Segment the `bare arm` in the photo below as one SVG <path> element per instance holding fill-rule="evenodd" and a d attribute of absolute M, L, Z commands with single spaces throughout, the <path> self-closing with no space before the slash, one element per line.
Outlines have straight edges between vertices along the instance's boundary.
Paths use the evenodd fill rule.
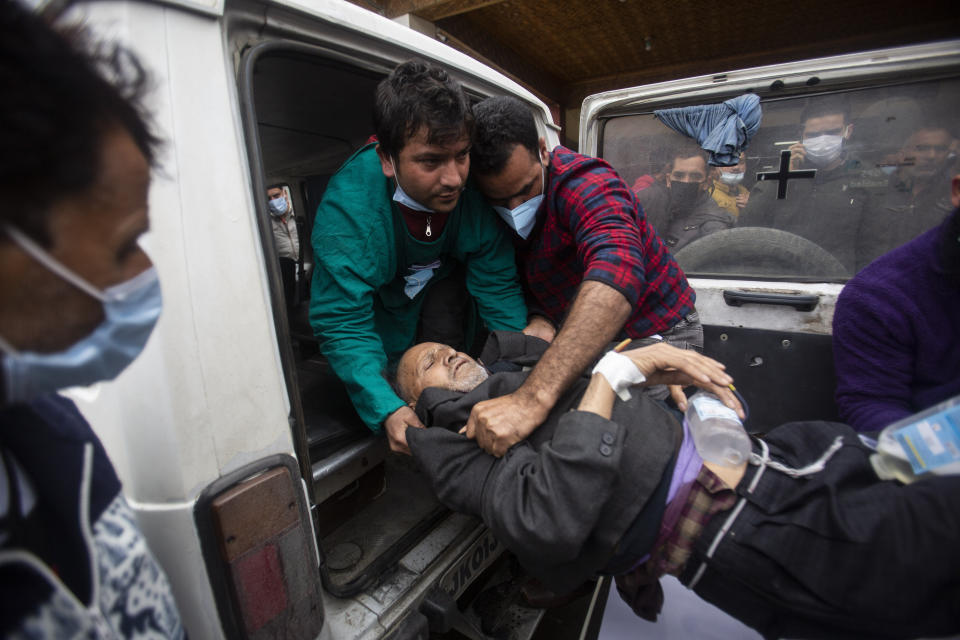
<path fill-rule="evenodd" d="M 610 419 L 612 411 L 615 395 L 614 391 L 610 385 L 600 373 L 594 373 L 591 380 L 578 406 L 578 410 L 594 413 L 606 419 Z"/>
<path fill-rule="evenodd" d="M 525 390 L 528 395 L 535 397 L 548 413 L 561 395 L 583 372 L 622 329 L 630 313 L 630 305 L 625 297 L 615 289 L 599 281 L 586 281 L 581 287 L 573 302 L 571 310 L 560 331 L 519 391 Z"/>
<path fill-rule="evenodd" d="M 522 386 L 514 393 L 477 404 L 472 411 L 465 430 L 468 437 L 476 438 L 480 446 L 494 455 L 500 456 L 515 443 L 525 438 L 543 422 L 560 396 L 586 368 L 622 328 L 630 312 L 629 302 L 619 291 L 599 281 L 585 281 L 581 287 L 561 330 Z"/>

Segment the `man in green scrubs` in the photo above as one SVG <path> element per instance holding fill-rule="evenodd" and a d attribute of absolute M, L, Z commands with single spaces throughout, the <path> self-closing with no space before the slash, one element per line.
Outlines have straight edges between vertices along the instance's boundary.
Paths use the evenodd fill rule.
<path fill-rule="evenodd" d="M 432 287 L 462 264 L 466 286 L 484 323 L 492 330 L 522 330 L 526 324 L 526 308 L 517 277 L 512 245 L 480 193 L 467 185 L 472 127 L 471 108 L 460 86 L 441 69 L 417 60 L 400 64 L 377 88 L 374 121 L 377 139 L 357 151 L 331 179 L 317 212 L 312 237 L 315 259 L 309 319 L 324 355 L 344 383 L 361 418 L 374 432 L 386 431 L 392 450 L 408 453 L 405 434 L 407 426 L 424 427 L 415 414 L 394 392 L 383 375 L 415 341 L 423 303 Z"/>

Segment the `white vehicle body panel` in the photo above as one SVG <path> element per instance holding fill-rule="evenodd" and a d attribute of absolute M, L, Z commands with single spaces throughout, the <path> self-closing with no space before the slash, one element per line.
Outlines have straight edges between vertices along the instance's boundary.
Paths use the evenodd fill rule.
<path fill-rule="evenodd" d="M 149 196 L 151 229 L 144 242 L 161 275 L 165 311 L 142 356 L 113 382 L 69 392 L 102 439 L 151 547 L 169 575 L 187 632 L 194 638 L 224 637 L 193 514 L 197 499 L 212 482 L 257 460 L 276 454 L 296 456 L 288 418 L 290 410 L 270 303 L 270 292 L 257 221 L 250 166 L 237 90 L 238 51 L 229 44 L 230 7 L 221 0 L 160 3 L 131 1 L 83 3 L 67 16 L 82 19 L 99 38 L 119 41 L 136 53 L 151 75 L 153 89 L 146 100 L 155 133 L 163 140 Z M 517 95 L 536 109 L 541 128 L 553 145 L 557 143 L 556 129 L 546 105 L 512 81 L 447 46 L 345 1 L 273 2 L 263 12 L 264 27 L 287 37 L 353 54 L 383 56 L 386 51 L 398 62 L 418 55 L 439 61 L 473 93 Z M 454 515 L 400 560 L 393 594 L 369 593 L 343 601 L 324 595 L 325 621 L 322 638 L 377 638 L 407 612 L 423 591 L 409 590 L 412 583 L 429 585 L 473 540 L 453 538 L 467 523 Z"/>

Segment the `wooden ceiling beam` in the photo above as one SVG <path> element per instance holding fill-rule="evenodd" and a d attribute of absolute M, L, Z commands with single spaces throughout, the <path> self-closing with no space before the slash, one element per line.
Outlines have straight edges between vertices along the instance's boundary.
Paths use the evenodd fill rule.
<path fill-rule="evenodd" d="M 563 92 L 564 86 L 561 80 L 547 70 L 532 64 L 517 55 L 508 42 L 501 41 L 491 32 L 475 27 L 472 21 L 460 17 L 447 20 L 437 26 L 438 39 L 446 38 L 448 44 L 495 68 L 529 89 L 548 102 L 562 102 L 559 98 Z"/>
<path fill-rule="evenodd" d="M 467 13 L 483 8 L 504 2 L 506 0 L 449 0 L 446 2 L 439 2 L 435 6 L 428 9 L 416 12 L 417 15 L 428 20 L 435 21 Z"/>
<path fill-rule="evenodd" d="M 438 28 L 437 35 L 440 40 L 452 47 L 497 70 L 524 87 L 549 105 L 559 106 L 558 96 L 562 90 L 562 86 L 558 79 L 538 68 L 522 64 L 514 56 L 506 55 L 502 49 L 496 52 L 495 57 L 491 57 L 484 51 L 476 49 L 472 44 L 464 41 L 450 33 Z"/>
<path fill-rule="evenodd" d="M 476 10 L 491 5 L 500 3 L 505 0 L 381 0 L 385 16 L 392 19 L 410 12 L 429 21 L 434 21 Z"/>

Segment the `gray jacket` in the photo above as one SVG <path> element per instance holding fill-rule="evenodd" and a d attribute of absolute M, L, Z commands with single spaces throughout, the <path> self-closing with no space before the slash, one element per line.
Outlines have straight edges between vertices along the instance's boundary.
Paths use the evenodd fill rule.
<path fill-rule="evenodd" d="M 772 180 L 759 182 L 751 189 L 749 202 L 737 221 L 737 227 L 750 227 L 754 226 L 775 228 L 804 237 L 827 251 L 843 264 L 851 276 L 855 273 L 857 240 L 862 218 L 867 208 L 867 190 L 858 186 L 863 170 L 862 163 L 849 157 L 841 166 L 831 170 L 818 170 L 814 179 L 797 179 L 789 181 L 785 200 L 778 200 L 778 183 Z"/>
<path fill-rule="evenodd" d="M 720 207 L 707 192 L 702 192 L 694 204 L 688 210 L 679 211 L 671 200 L 669 189 L 658 183 L 654 184 L 636 194 L 644 212 L 673 253 L 696 240 L 712 233 L 733 227 L 736 220 L 731 214 Z"/>
<path fill-rule="evenodd" d="M 416 406 L 419 417 L 432 429 L 407 429 L 408 445 L 442 502 L 451 509 L 481 517 L 500 541 L 517 556 L 524 568 L 559 592 L 568 591 L 607 567 L 622 552 L 626 533 L 635 531 L 642 510 L 647 527 L 657 532 L 662 515 L 663 503 L 644 509 L 671 469 L 681 436 L 680 424 L 661 406 L 638 391 L 627 403 L 616 400 L 611 421 L 589 412 L 574 411 L 589 381 L 582 377 L 549 414 L 548 419 L 525 441 L 518 443 L 499 459 L 482 451 L 475 442 L 458 434 L 475 403 L 513 392 L 525 381 L 527 372 L 497 372 L 468 394 L 433 388 L 425 390 Z"/>

